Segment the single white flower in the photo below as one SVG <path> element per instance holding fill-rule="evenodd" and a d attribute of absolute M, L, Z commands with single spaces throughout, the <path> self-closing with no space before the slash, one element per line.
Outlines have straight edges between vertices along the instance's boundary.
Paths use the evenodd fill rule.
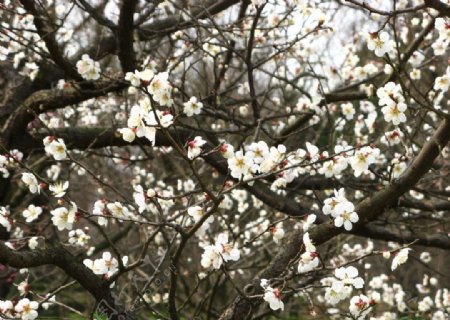
<path fill-rule="evenodd" d="M 239 179 L 243 176 L 249 173 L 249 171 L 253 166 L 253 162 L 252 158 L 248 155 L 246 154 L 244 155 L 242 151 L 237 151 L 232 158 L 228 158 L 228 166 L 231 172 L 231 176 L 237 179 Z"/>
<path fill-rule="evenodd" d="M 407 107 L 405 103 L 397 103 L 399 104 L 388 105 L 384 106 L 381 110 L 383 112 L 385 121 L 387 122 L 391 122 L 395 125 L 399 125 L 401 123 L 406 122 L 406 117 L 404 113 L 406 111 Z"/>
<path fill-rule="evenodd" d="M 36 177 L 31 173 L 22 173 L 22 181 L 26 184 L 29 189 L 30 192 L 34 194 L 35 193 L 40 193 L 40 186 Z"/>
<path fill-rule="evenodd" d="M 265 279 L 261 279 L 261 285 L 263 288 L 265 292 L 264 293 L 264 300 L 269 303 L 270 308 L 273 310 L 277 310 L 279 309 L 284 310 L 284 304 L 280 297 L 282 297 L 281 292 L 278 288 L 272 288 L 272 287 L 268 285 L 268 281 Z"/>
<path fill-rule="evenodd" d="M 39 243 L 38 242 L 38 237 L 31 237 L 28 241 L 28 245 L 31 250 L 35 250 L 37 247 Z"/>
<path fill-rule="evenodd" d="M 344 103 L 346 104 L 341 104 L 341 109 L 343 114 L 347 120 L 352 120 L 354 116 L 355 112 L 355 110 L 352 103 Z"/>
<path fill-rule="evenodd" d="M 23 215 L 26 220 L 27 223 L 34 222 L 32 221 L 36 220 L 43 211 L 44 210 L 40 207 L 38 206 L 37 208 L 35 205 L 31 204 L 27 207 L 28 208 L 24 210 Z"/>
<path fill-rule="evenodd" d="M 66 159 L 67 157 L 66 145 L 62 139 L 55 139 L 57 138 L 51 136 L 47 136 L 43 141 L 44 143 L 45 151 L 49 154 L 54 157 L 54 159 L 58 161 Z"/>
<path fill-rule="evenodd" d="M 356 151 L 354 156 L 349 160 L 349 162 L 354 172 L 355 177 L 358 177 L 364 172 L 368 169 L 371 164 L 375 163 L 376 159 L 380 155 L 380 151 L 378 148 L 374 148 L 367 146 Z"/>
<path fill-rule="evenodd" d="M 38 314 L 37 310 L 39 306 L 38 302 L 34 301 L 31 301 L 27 298 L 25 298 L 20 300 L 17 304 L 14 309 L 17 313 L 19 313 L 22 320 L 33 320 L 37 318 Z"/>
<path fill-rule="evenodd" d="M 394 254 L 395 256 L 392 262 L 391 269 L 393 271 L 400 265 L 405 263 L 408 259 L 409 251 L 412 249 L 408 248 L 404 248 Z"/>
<path fill-rule="evenodd" d="M 355 296 L 351 298 L 349 308 L 350 313 L 352 314 L 355 319 L 365 319 L 368 314 L 372 311 L 371 309 L 371 305 L 373 305 L 374 301 L 366 296 L 362 294 L 361 295 Z"/>
<path fill-rule="evenodd" d="M 194 115 L 200 114 L 203 107 L 203 105 L 201 102 L 200 103 L 196 97 L 191 97 L 189 101 L 188 101 L 183 104 L 184 108 L 183 111 L 188 117 L 192 117 Z"/>
<path fill-rule="evenodd" d="M 336 217 L 334 221 L 335 226 L 338 227 L 344 226 L 345 230 L 349 231 L 351 230 L 353 225 L 352 224 L 357 222 L 359 221 L 359 217 L 356 212 L 354 212 L 355 207 L 354 207 L 353 203 L 347 201 L 345 202 L 339 203 L 336 207 L 335 211 L 337 216 Z"/>
<path fill-rule="evenodd" d="M 198 156 L 202 152 L 202 148 L 201 147 L 206 144 L 206 141 L 200 136 L 196 136 L 194 139 L 188 142 L 188 155 L 187 153 L 188 158 L 192 160 L 193 159 Z"/>
<path fill-rule="evenodd" d="M 285 232 L 281 224 L 280 225 L 271 227 L 270 230 L 271 233 L 273 237 L 275 243 L 279 244 L 284 237 L 285 236 Z"/>
<path fill-rule="evenodd" d="M 67 181 L 63 182 L 65 183 L 61 183 L 61 182 L 53 184 L 49 186 L 49 190 L 53 193 L 54 197 L 59 198 L 63 197 L 66 193 L 67 190 L 69 186 L 69 182 Z"/>
<path fill-rule="evenodd" d="M 369 50 L 374 51 L 375 55 L 379 57 L 382 57 L 392 49 L 392 42 L 389 38 L 389 36 L 387 32 L 382 32 L 380 33 L 369 33 L 368 42 L 367 41 L 368 48 Z"/>

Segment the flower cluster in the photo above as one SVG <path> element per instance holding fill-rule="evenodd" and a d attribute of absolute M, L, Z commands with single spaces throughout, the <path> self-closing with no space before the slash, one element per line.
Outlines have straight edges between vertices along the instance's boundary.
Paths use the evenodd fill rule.
<path fill-rule="evenodd" d="M 51 211 L 50 212 L 52 216 L 52 221 L 59 231 L 66 230 L 64 229 L 71 230 L 72 230 L 73 226 L 73 225 L 76 221 L 77 217 L 77 209 L 78 211 L 77 205 L 73 202 L 71 202 L 71 207 L 68 209 L 64 207 L 60 207 L 55 209 Z"/>
<path fill-rule="evenodd" d="M 336 156 L 333 157 L 332 160 L 323 162 L 322 167 L 319 168 L 318 172 L 328 178 L 333 177 L 339 177 L 342 173 L 348 166 L 348 161 L 350 154 L 349 152 L 345 152 L 351 147 L 339 145 L 335 145 L 334 149 Z"/>
<path fill-rule="evenodd" d="M 399 125 L 401 123 L 406 122 L 406 117 L 404 113 L 407 108 L 402 92 L 401 86 L 392 82 L 390 82 L 377 90 L 377 95 L 379 99 L 379 104 L 384 107 L 381 109 L 384 115 L 385 122 L 391 122 L 395 125 Z"/>
<path fill-rule="evenodd" d="M 119 264 L 117 259 L 113 257 L 110 252 L 104 252 L 101 258 L 93 260 L 89 259 L 85 259 L 83 262 L 86 267 L 92 270 L 94 274 L 101 275 L 107 278 L 111 277 L 114 274 L 119 270 Z M 123 266 L 126 266 L 129 257 L 125 256 L 122 259 Z"/>
<path fill-rule="evenodd" d="M 100 78 L 100 73 L 101 71 L 99 62 L 97 62 L 90 58 L 88 54 L 83 54 L 82 59 L 78 61 L 76 65 L 78 73 L 85 79 L 88 80 L 96 80 Z"/>
<path fill-rule="evenodd" d="M 8 154 L 0 155 L 0 175 L 4 178 L 8 178 L 10 175 L 9 169 L 17 164 L 17 161 L 21 161 L 23 158 L 23 154 L 17 150 L 11 150 Z"/>
<path fill-rule="evenodd" d="M 75 229 L 77 230 L 71 230 L 68 235 L 69 237 L 69 239 L 68 240 L 71 245 L 83 247 L 87 245 L 91 237 L 84 232 L 84 231 L 80 229 Z"/>
<path fill-rule="evenodd" d="M 218 235 L 215 245 L 208 245 L 203 248 L 204 252 L 201 258 L 201 264 L 204 268 L 208 268 L 212 267 L 215 269 L 219 269 L 224 262 L 233 261 L 237 261 L 240 257 L 240 253 L 239 249 L 232 245 L 228 241 L 228 234 L 222 233 Z"/>
<path fill-rule="evenodd" d="M 330 286 L 326 289 L 325 296 L 326 301 L 331 304 L 334 305 L 343 300 L 349 297 L 354 288 L 357 289 L 361 289 L 364 285 L 364 280 L 360 277 L 358 277 L 358 270 L 352 266 L 347 267 L 341 267 L 336 269 L 334 275 L 335 278 L 327 278 L 322 280 L 322 282 L 327 283 L 331 282 Z"/>
<path fill-rule="evenodd" d="M 358 177 L 362 174 L 368 169 L 370 165 L 376 162 L 377 158 L 380 154 L 380 150 L 377 148 L 372 148 L 371 146 L 367 146 L 361 148 L 357 150 L 353 156 L 349 161 L 351 166 L 354 171 L 354 177 Z"/>
<path fill-rule="evenodd" d="M 298 273 L 304 273 L 309 272 L 313 270 L 319 266 L 320 260 L 316 251 L 316 248 L 311 241 L 308 232 L 306 232 L 303 236 L 303 243 L 305 247 L 305 251 L 300 257 L 299 263 L 298 266 Z"/>
<path fill-rule="evenodd" d="M 286 152 L 286 148 L 283 144 L 276 147 L 269 147 L 266 142 L 262 141 L 255 142 L 246 147 L 246 151 L 238 151 L 228 158 L 228 166 L 230 170 L 231 176 L 237 179 L 244 178 L 248 178 L 257 173 L 267 173 L 273 170 L 285 160 Z M 291 182 L 295 176 L 288 177 L 289 171 L 288 169 L 281 174 L 286 181 Z M 287 162 L 282 165 L 285 166 Z"/>
<path fill-rule="evenodd" d="M 345 196 L 345 190 L 343 188 L 334 191 L 334 197 L 329 198 L 324 201 L 324 205 L 322 210 L 325 215 L 331 215 L 334 219 L 334 223 L 336 227 L 340 227 L 344 226 L 345 230 L 350 231 L 353 226 L 352 224 L 359 221 L 359 217 L 355 210 L 353 203 L 347 200 Z"/>
<path fill-rule="evenodd" d="M 448 48 L 450 43 L 450 22 L 446 21 L 445 18 L 438 17 L 435 21 L 435 27 L 438 31 L 439 32 L 439 36 L 437 40 L 433 42 L 432 46 L 435 55 L 444 55 Z"/>
<path fill-rule="evenodd" d="M 133 142 L 136 137 L 144 137 L 150 141 L 154 146 L 156 135 L 156 127 L 162 127 L 166 128 L 173 124 L 173 117 L 170 113 L 157 110 L 152 108 L 150 98 L 146 97 L 139 101 L 139 105 L 134 105 L 131 109 L 127 124 L 128 128 L 123 128 L 119 130 L 124 140 L 128 142 Z"/>

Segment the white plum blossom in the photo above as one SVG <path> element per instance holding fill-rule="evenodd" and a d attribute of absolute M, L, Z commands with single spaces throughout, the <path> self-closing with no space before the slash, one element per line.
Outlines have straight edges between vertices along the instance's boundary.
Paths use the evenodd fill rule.
<path fill-rule="evenodd" d="M 298 266 L 298 273 L 306 273 L 311 271 L 318 267 L 320 263 L 320 260 L 318 256 L 317 252 L 304 252 L 300 257 L 299 263 Z"/>
<path fill-rule="evenodd" d="M 420 255 L 420 260 L 425 263 L 429 263 L 432 259 L 430 253 L 428 252 L 422 252 Z"/>
<path fill-rule="evenodd" d="M 246 154 L 250 157 L 252 158 L 254 163 L 259 164 L 263 162 L 266 158 L 270 156 L 270 152 L 267 143 L 263 141 L 258 141 L 260 142 L 255 142 L 251 144 L 247 147 L 247 151 Z"/>
<path fill-rule="evenodd" d="M 435 28 L 438 30 L 439 34 L 439 38 L 444 39 L 442 40 L 450 41 L 450 22 L 446 21 L 446 19 L 441 17 L 435 19 Z"/>
<path fill-rule="evenodd" d="M 43 210 L 41 207 L 31 204 L 23 211 L 23 215 L 26 220 L 27 224 L 28 223 L 32 222 L 38 218 L 43 211 Z"/>
<path fill-rule="evenodd" d="M 188 152 L 187 154 L 188 158 L 192 160 L 193 159 L 198 156 L 199 156 L 202 151 L 202 149 L 201 147 L 206 144 L 206 141 L 200 136 L 196 136 L 195 138 L 187 143 L 188 145 Z"/>
<path fill-rule="evenodd" d="M 130 143 L 134 141 L 136 137 L 136 133 L 134 129 L 126 128 L 122 128 L 117 131 L 121 134 L 124 141 L 130 142 Z"/>
<path fill-rule="evenodd" d="M 135 186 L 134 187 L 135 193 L 134 191 L 133 196 L 135 202 L 138 206 L 138 210 L 140 214 L 141 213 L 144 212 L 147 208 L 147 202 L 146 204 L 147 197 L 142 186 L 139 185 Z"/>
<path fill-rule="evenodd" d="M 434 84 L 434 90 L 439 91 L 447 92 L 449 90 L 450 86 L 450 67 L 448 67 L 445 75 L 436 78 Z"/>
<path fill-rule="evenodd" d="M 76 65 L 78 73 L 85 79 L 88 80 L 96 80 L 100 78 L 100 73 L 101 71 L 99 62 L 97 62 L 90 58 L 88 54 L 83 54 L 81 60 L 78 61 Z"/>
<path fill-rule="evenodd" d="M 136 87 L 140 86 L 141 82 L 140 79 L 137 74 L 138 72 L 136 69 L 135 72 L 127 72 L 125 76 L 125 80 L 129 81 L 131 84 L 131 85 Z"/>
<path fill-rule="evenodd" d="M 37 318 L 38 314 L 37 310 L 39 306 L 38 302 L 34 301 L 30 301 L 28 298 L 24 298 L 20 300 L 19 300 L 14 309 L 17 313 L 19 313 L 21 319 L 24 320 L 32 320 Z"/>
<path fill-rule="evenodd" d="M 107 204 L 106 207 L 109 211 L 113 217 L 120 219 L 126 219 L 131 217 L 131 213 L 128 208 L 121 203 L 116 201 L 116 202 Z"/>
<path fill-rule="evenodd" d="M 46 153 L 54 157 L 55 160 L 60 161 L 58 160 L 63 160 L 67 158 L 67 153 L 66 146 L 62 138 L 57 139 L 56 137 L 51 136 L 47 136 L 43 141 Z"/>
<path fill-rule="evenodd" d="M 31 250 L 35 250 L 38 246 L 39 245 L 38 238 L 39 237 L 31 237 L 28 241 L 28 245 Z"/>
<path fill-rule="evenodd" d="M 106 201 L 102 200 L 98 200 L 94 203 L 93 214 L 97 216 L 98 216 L 98 224 L 101 226 L 107 226 L 108 224 L 108 219 L 106 218 L 106 214 L 108 213 L 106 209 Z"/>
<path fill-rule="evenodd" d="M 360 295 L 352 297 L 350 300 L 349 310 L 352 315 L 355 319 L 365 319 L 366 316 L 372 311 L 371 306 L 374 304 L 373 300 L 366 296 L 362 294 L 360 294 Z"/>
<path fill-rule="evenodd" d="M 40 193 L 40 186 L 37 179 L 34 174 L 30 173 L 22 173 L 22 180 L 28 188 L 31 193 Z"/>
<path fill-rule="evenodd" d="M 71 245 L 75 245 L 83 247 L 87 245 L 90 239 L 90 236 L 85 233 L 84 231 L 80 229 L 75 229 L 77 230 L 71 230 L 68 235 L 69 237 L 69 239 L 68 240 Z"/>
<path fill-rule="evenodd" d="M 394 254 L 394 257 L 392 261 L 391 269 L 392 271 L 396 270 L 398 266 L 405 263 L 408 259 L 409 251 L 412 249 L 408 248 L 404 248 Z"/>
<path fill-rule="evenodd" d="M 64 183 L 60 182 L 59 183 L 51 184 L 49 187 L 49 189 L 52 193 L 54 197 L 59 198 L 63 197 L 66 193 L 67 190 L 69 186 L 69 181 L 65 181 Z"/>
<path fill-rule="evenodd" d="M 389 34 L 386 32 L 382 32 L 380 33 L 369 33 L 368 39 L 367 41 L 368 49 L 372 51 L 374 51 L 375 55 L 379 57 L 383 57 L 385 54 L 390 52 L 393 47 L 393 43 L 390 39 Z"/>
<path fill-rule="evenodd" d="M 171 95 L 172 88 L 168 80 L 168 76 L 169 76 L 167 72 L 163 72 L 155 75 L 152 79 L 148 87 L 147 88 L 149 92 L 152 96 L 154 100 L 162 106 L 166 106 L 170 107 L 173 103 Z"/>
<path fill-rule="evenodd" d="M 344 284 L 342 281 L 333 281 L 330 287 L 327 288 L 324 297 L 326 302 L 332 305 L 335 305 L 342 300 L 343 300 L 350 296 L 350 295 L 352 291 L 352 287 Z"/>
<path fill-rule="evenodd" d="M 397 129 L 395 130 L 386 132 L 382 137 L 381 136 L 380 142 L 386 145 L 391 146 L 399 144 L 404 136 L 403 132 L 401 130 Z"/>
<path fill-rule="evenodd" d="M 203 217 L 205 215 L 205 211 L 202 207 L 198 206 L 192 206 L 187 209 L 187 212 L 189 216 L 193 219 L 195 223 L 199 222 Z M 204 221 L 200 227 L 196 232 L 196 236 L 201 237 L 202 237 L 209 228 L 211 223 L 214 221 L 214 217 L 215 216 L 211 215 Z"/>
<path fill-rule="evenodd" d="M 128 142 L 133 142 L 136 137 L 141 138 L 145 137 L 147 139 L 155 146 L 156 132 L 157 127 L 169 127 L 173 122 L 173 115 L 166 111 L 157 110 L 153 110 L 150 99 L 146 97 L 138 101 L 139 105 L 134 105 L 131 109 L 129 117 L 127 121 L 127 128 L 122 128 L 118 130 L 124 140 Z"/>
<path fill-rule="evenodd" d="M 274 242 L 278 244 L 282 241 L 280 240 L 283 239 L 285 235 L 285 232 L 281 223 L 279 225 L 271 227 L 270 229 L 270 233 L 272 234 Z"/>
<path fill-rule="evenodd" d="M 52 218 L 53 223 L 58 229 L 60 231 L 67 229 L 68 230 L 72 230 L 74 224 L 76 220 L 76 214 L 78 209 L 75 203 L 73 201 L 70 208 L 68 209 L 64 207 L 61 207 L 50 211 Z"/>
<path fill-rule="evenodd" d="M 212 267 L 215 269 L 219 269 L 224 262 L 233 261 L 237 261 L 240 257 L 240 253 L 239 249 L 229 243 L 228 242 L 228 235 L 224 233 L 220 233 L 217 238 L 215 245 L 209 245 L 204 247 L 204 252 L 201 258 L 201 264 L 204 268 L 208 268 Z"/>
<path fill-rule="evenodd" d="M 355 110 L 352 103 L 344 103 L 346 104 L 341 104 L 341 109 L 342 113 L 345 117 L 348 120 L 352 120 L 354 116 L 355 112 Z"/>
<path fill-rule="evenodd" d="M 253 159 L 248 154 L 244 154 L 243 151 L 239 151 L 235 152 L 234 156 L 228 159 L 228 166 L 231 172 L 231 176 L 234 178 L 239 179 L 243 176 L 249 173 L 249 172 L 253 167 L 254 166 Z"/>
<path fill-rule="evenodd" d="M 318 217 L 314 214 L 309 214 L 306 218 L 304 222 L 302 227 L 304 232 L 307 232 L 310 228 L 315 222 L 317 218 Z"/>
<path fill-rule="evenodd" d="M 337 205 L 335 211 L 336 216 L 334 222 L 335 226 L 338 227 L 344 226 L 345 230 L 349 231 L 351 230 L 353 226 L 352 224 L 357 222 L 359 221 L 359 217 L 356 212 L 354 212 L 355 207 L 354 206 L 352 202 L 346 201 L 347 202 L 342 202 Z"/>
<path fill-rule="evenodd" d="M 396 179 L 398 178 L 404 173 L 408 166 L 407 166 L 406 162 L 400 160 L 396 158 L 394 158 L 391 162 L 391 170 L 392 178 Z"/>
<path fill-rule="evenodd" d="M 334 197 L 328 198 L 324 201 L 324 205 L 321 211 L 326 215 L 331 215 L 334 219 L 334 223 L 336 227 L 343 227 L 349 232 L 352 228 L 352 224 L 359 221 L 359 217 L 355 211 L 354 212 L 355 208 L 352 202 L 348 201 L 345 195 L 345 190 L 342 188 L 338 190 L 334 190 Z"/>
<path fill-rule="evenodd" d="M 1 207 L 0 205 L 0 225 L 1 225 L 9 232 L 11 229 L 11 220 L 9 216 L 10 214 L 6 207 Z"/>
<path fill-rule="evenodd" d="M 188 101 L 183 104 L 184 107 L 183 112 L 189 117 L 193 117 L 191 116 L 196 115 L 200 114 L 203 107 L 203 105 L 202 103 L 198 101 L 198 99 L 194 96 L 195 97 L 191 97 L 189 101 Z"/>
<path fill-rule="evenodd" d="M 228 159 L 234 156 L 234 148 L 232 145 L 225 143 L 224 143 L 220 145 L 219 151 L 222 155 L 224 158 Z"/>
<path fill-rule="evenodd" d="M 399 125 L 401 123 L 406 122 L 406 117 L 404 113 L 406 111 L 407 107 L 405 103 L 401 103 L 397 104 L 384 106 L 381 110 L 383 112 L 385 121 L 387 122 L 391 122 L 395 125 Z"/>
<path fill-rule="evenodd" d="M 263 296 L 264 301 L 268 302 L 271 309 L 275 311 L 281 309 L 279 310 L 284 310 L 284 304 L 282 300 L 281 299 L 282 295 L 280 290 L 278 288 L 274 288 L 269 285 L 267 280 L 265 279 L 261 279 L 260 284 L 261 286 L 264 290 L 264 298 Z"/>
<path fill-rule="evenodd" d="M 406 122 L 406 117 L 404 113 L 407 109 L 404 98 L 402 92 L 401 86 L 393 82 L 389 82 L 377 90 L 377 95 L 379 99 L 379 104 L 384 107 L 380 110 L 383 112 L 385 121 L 387 122 L 391 122 L 395 125 L 399 125 L 401 123 Z"/>
<path fill-rule="evenodd" d="M 311 240 L 308 232 L 305 232 L 303 236 L 303 243 L 306 252 L 316 252 L 316 248 L 312 242 Z"/>
<path fill-rule="evenodd" d="M 335 277 L 341 281 L 346 285 L 350 285 L 357 289 L 361 289 L 364 285 L 364 280 L 360 277 L 358 277 L 358 269 L 352 266 L 348 266 L 350 267 L 345 267 L 337 268 L 335 271 Z"/>
<path fill-rule="evenodd" d="M 374 148 L 367 146 L 356 151 L 354 155 L 350 158 L 349 162 L 351 166 L 354 171 L 354 177 L 358 177 L 367 170 L 371 164 L 375 163 L 376 159 L 380 155 L 380 151 L 378 148 Z"/>
<path fill-rule="evenodd" d="M 86 267 L 92 270 L 94 274 L 103 275 L 107 278 L 111 277 L 114 274 L 119 270 L 119 264 L 117 259 L 112 256 L 110 252 L 104 252 L 101 258 L 93 260 L 89 259 L 84 259 L 83 263 Z M 122 261 L 125 266 L 128 261 L 128 257 L 123 255 Z"/>

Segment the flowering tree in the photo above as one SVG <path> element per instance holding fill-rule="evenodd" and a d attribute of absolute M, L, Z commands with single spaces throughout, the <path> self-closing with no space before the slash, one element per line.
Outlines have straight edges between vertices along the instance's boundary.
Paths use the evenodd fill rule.
<path fill-rule="evenodd" d="M 6 0 L 0 2 L 0 268 L 0 319 L 34 319 L 40 316 L 105 319 L 261 319 L 278 318 L 395 319 L 417 316 L 428 319 L 449 319 L 450 297 L 448 275 L 450 191 L 448 142 L 450 138 L 449 89 L 450 3 L 446 0 L 361 1 L 357 0 L 206 0 L 200 1 Z"/>

